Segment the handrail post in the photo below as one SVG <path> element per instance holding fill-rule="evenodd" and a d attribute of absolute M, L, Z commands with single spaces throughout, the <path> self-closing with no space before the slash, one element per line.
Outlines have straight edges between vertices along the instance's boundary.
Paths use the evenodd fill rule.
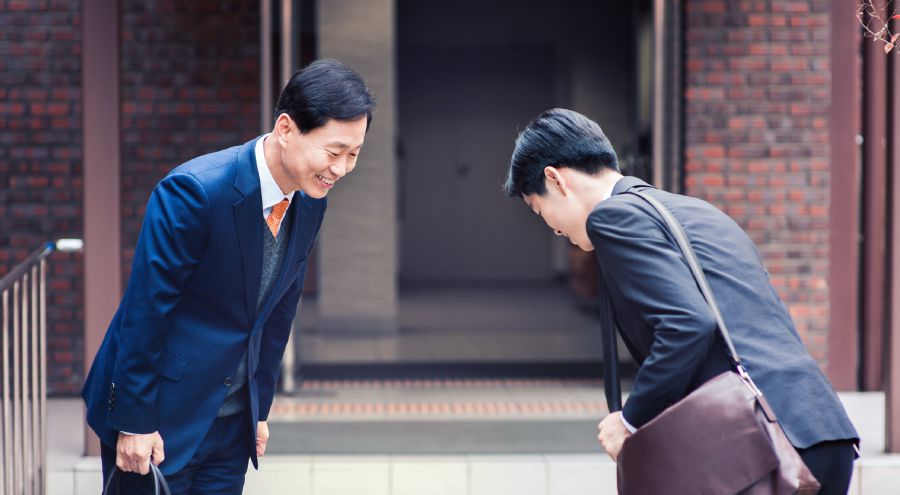
<path fill-rule="evenodd" d="M 22 493 L 26 495 L 34 495 L 31 489 L 33 476 L 33 466 L 31 460 L 31 439 L 30 422 L 27 414 L 30 408 L 31 399 L 28 392 L 30 387 L 28 371 L 30 367 L 29 339 L 30 329 L 30 290 L 32 281 L 27 271 L 22 277 L 22 281 L 20 301 L 21 306 L 20 311 L 20 358 L 21 400 L 20 404 L 21 430 L 21 437 Z"/>
<path fill-rule="evenodd" d="M 2 294 L 2 403 L 3 461 L 3 488 L 5 493 L 12 493 L 13 466 L 12 464 L 11 439 L 10 402 L 9 360 L 10 356 L 9 339 L 9 290 L 5 289 Z"/>
<path fill-rule="evenodd" d="M 12 472 L 13 488 L 13 493 L 21 492 L 21 481 L 22 477 L 20 443 L 20 422 L 18 402 L 21 396 L 19 375 L 20 365 L 19 361 L 20 305 L 19 299 L 20 283 L 17 279 L 13 284 L 12 330 L 12 433 L 10 437 L 12 448 L 12 459 L 13 468 Z"/>
<path fill-rule="evenodd" d="M 31 329 L 30 333 L 31 367 L 30 373 L 31 397 L 29 416 L 31 420 L 31 444 L 32 480 L 33 494 L 44 494 L 44 489 L 42 481 L 42 475 L 44 468 L 43 456 L 41 457 L 40 439 L 42 435 L 39 418 L 39 409 L 44 400 L 43 396 L 39 394 L 40 390 L 39 383 L 39 361 L 47 358 L 38 352 L 39 342 L 38 286 L 42 283 L 38 277 L 38 266 L 32 266 L 31 273 L 31 294 L 30 298 L 31 306 Z"/>
<path fill-rule="evenodd" d="M 40 260 L 40 307 L 39 311 L 40 323 L 40 354 L 42 357 L 40 361 L 40 395 L 41 401 L 40 405 L 41 457 L 42 462 L 41 467 L 41 493 L 45 493 L 47 488 L 47 476 L 48 476 L 46 463 L 48 442 L 47 429 L 47 415 L 46 408 L 47 386 L 47 319 L 46 314 L 47 310 L 46 299 L 46 259 Z"/>

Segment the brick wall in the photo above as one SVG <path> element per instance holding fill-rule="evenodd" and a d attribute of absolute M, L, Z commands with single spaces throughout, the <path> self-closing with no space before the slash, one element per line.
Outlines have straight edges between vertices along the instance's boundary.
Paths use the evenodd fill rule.
<path fill-rule="evenodd" d="M 824 0 L 686 0 L 685 179 L 687 193 L 711 200 L 740 222 L 757 243 L 775 284 L 815 357 L 825 364 L 827 331 L 828 205 L 829 3 Z M 198 0 L 193 2 L 123 0 L 121 25 L 123 266 L 126 279 L 146 200 L 155 183 L 173 167 L 194 156 L 244 142 L 258 133 L 258 7 L 251 2 Z M 0 0 L 0 171 L 0 269 L 3 273 L 45 240 L 82 234 L 80 2 L 57 0 Z M 51 262 L 49 314 L 50 336 L 50 394 L 76 394 L 82 381 L 82 258 L 56 253 Z"/>
<path fill-rule="evenodd" d="M 134 246 L 140 229 L 145 206 L 153 187 L 172 168 L 196 156 L 243 143 L 259 133 L 259 16 L 257 3 L 238 0 L 193 0 L 188 2 L 123 0 L 121 24 L 122 169 L 123 263 L 124 281 L 130 272 Z"/>
<path fill-rule="evenodd" d="M 5 273 L 46 241 L 60 237 L 81 237 L 82 213 L 81 152 L 82 148 L 80 3 L 73 1 L 0 1 L 0 275 Z M 79 255 L 56 253 L 49 259 L 48 296 L 48 349 L 50 360 L 48 371 L 48 391 L 52 394 L 72 394 L 80 390 L 83 366 L 82 335 L 83 322 L 82 297 L 82 261 Z"/>
<path fill-rule="evenodd" d="M 828 319 L 828 256 L 829 146 L 828 109 L 830 101 L 829 45 L 830 33 L 830 3 L 825 0 L 687 0 L 686 7 L 685 154 L 686 192 L 706 199 L 720 207 L 741 224 L 757 244 L 772 281 L 787 305 L 800 333 L 815 358 L 826 367 Z"/>
<path fill-rule="evenodd" d="M 146 201 L 155 183 L 175 166 L 195 156 L 245 142 L 258 133 L 259 35 L 258 7 L 254 2 L 201 0 L 189 2 L 123 0 L 121 8 L 121 60 L 123 265 L 126 281 Z M 81 33 L 80 2 L 57 0 L 0 0 L 0 225 L 0 275 L 48 239 L 82 236 L 82 185 Z M 83 381 L 83 289 L 81 256 L 55 253 L 50 262 L 48 317 L 49 329 L 49 393 L 53 395 L 77 395 Z"/>

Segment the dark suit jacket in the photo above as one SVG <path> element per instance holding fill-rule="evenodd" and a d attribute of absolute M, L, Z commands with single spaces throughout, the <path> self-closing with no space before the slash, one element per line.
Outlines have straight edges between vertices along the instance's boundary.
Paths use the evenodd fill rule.
<path fill-rule="evenodd" d="M 693 246 L 736 347 L 748 371 L 776 413 L 791 443 L 801 449 L 823 441 L 859 438 L 834 391 L 802 343 L 785 306 L 771 284 L 753 242 L 732 219 L 705 201 L 658 190 L 633 177 L 625 177 L 616 184 L 611 197 L 595 207 L 586 223 L 623 340 L 640 367 L 630 396 L 623 409 L 624 419 L 638 428 L 712 377 L 732 368 L 712 313 L 697 286 L 675 240 L 659 215 L 647 202 L 632 194 L 622 194 L 632 188 L 639 188 L 664 204 L 683 226 Z"/>
<path fill-rule="evenodd" d="M 213 423 L 244 352 L 248 351 L 248 384 L 253 435 L 258 421 L 268 418 L 281 361 L 303 285 L 307 259 L 322 221 L 327 202 L 296 193 L 291 203 L 293 221 L 283 267 L 265 304 L 257 312 L 257 300 L 261 281 L 263 229 L 261 190 L 254 153 L 256 139 L 245 144 L 194 159 L 176 168 L 157 185 L 148 203 L 127 289 L 96 356 L 82 392 L 87 408 L 87 421 L 105 444 L 115 447 L 118 432 L 147 433 L 159 431 L 165 443 L 166 460 L 160 467 L 166 475 L 180 470 L 192 456 Z M 256 466 L 255 451 L 249 453 Z"/>

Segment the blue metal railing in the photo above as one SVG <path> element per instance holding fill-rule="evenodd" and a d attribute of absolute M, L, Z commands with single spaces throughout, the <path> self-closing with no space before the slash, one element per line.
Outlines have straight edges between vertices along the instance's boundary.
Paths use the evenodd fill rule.
<path fill-rule="evenodd" d="M 46 369 L 46 289 L 47 257 L 54 251 L 80 251 L 82 247 L 81 239 L 61 239 L 55 242 L 49 242 L 34 252 L 0 279 L 0 351 L 0 358 L 0 425 L 0 492 L 7 494 L 43 495 L 46 491 L 46 458 L 47 454 L 46 417 L 47 374 Z"/>

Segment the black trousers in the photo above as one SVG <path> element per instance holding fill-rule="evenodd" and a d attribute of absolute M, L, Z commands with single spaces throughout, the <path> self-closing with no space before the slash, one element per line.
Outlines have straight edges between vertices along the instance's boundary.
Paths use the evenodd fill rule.
<path fill-rule="evenodd" d="M 166 476 L 167 481 L 173 495 L 241 495 L 250 456 L 255 446 L 250 429 L 250 421 L 249 410 L 231 416 L 217 418 L 194 455 L 187 465 L 179 471 Z M 136 473 L 119 473 L 113 483 L 112 494 L 131 495 L 150 495 L 154 493 L 151 475 L 140 475 Z M 105 487 L 108 475 L 116 464 L 116 453 L 114 448 L 101 443 L 101 456 Z"/>
<path fill-rule="evenodd" d="M 808 448 L 797 450 L 804 462 L 822 486 L 819 495 L 845 495 L 848 490 L 853 471 L 853 464 L 856 457 L 853 441 L 847 440 L 829 441 L 816 444 Z"/>

